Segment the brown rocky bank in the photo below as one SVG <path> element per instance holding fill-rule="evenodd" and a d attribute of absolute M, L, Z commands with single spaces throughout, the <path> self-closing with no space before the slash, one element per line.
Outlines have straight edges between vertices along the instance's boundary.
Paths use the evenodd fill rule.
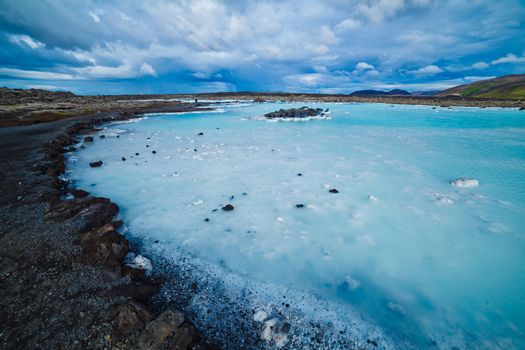
<path fill-rule="evenodd" d="M 65 152 L 73 150 L 79 134 L 89 133 L 95 124 L 114 120 L 130 118 L 130 114 L 109 113 L 104 115 L 70 118 L 49 123 L 19 127 L 0 128 L 0 187 L 2 191 L 0 207 L 0 306 L 2 313 L 0 320 L 0 348 L 5 349 L 206 349 L 215 347 L 205 343 L 198 331 L 182 312 L 174 309 L 160 310 L 153 308 L 150 299 L 160 288 L 163 280 L 146 278 L 143 271 L 123 265 L 123 258 L 129 250 L 129 241 L 116 230 L 121 223 L 113 220 L 119 207 L 108 199 L 92 197 L 84 191 L 72 191 L 60 177 L 64 171 Z M 180 104 L 173 110 L 186 111 L 196 108 L 191 104 Z M 64 200 L 63 194 L 70 191 L 78 198 Z"/>

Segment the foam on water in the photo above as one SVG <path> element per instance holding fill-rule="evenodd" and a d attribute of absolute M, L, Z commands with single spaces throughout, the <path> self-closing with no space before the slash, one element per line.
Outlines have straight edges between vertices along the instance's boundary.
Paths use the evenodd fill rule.
<path fill-rule="evenodd" d="M 70 158 L 68 177 L 79 186 L 97 195 L 110 197 L 121 207 L 130 237 L 143 241 L 145 257 L 162 256 L 186 277 L 179 283 L 190 288 L 195 279 L 203 285 L 188 303 L 199 325 L 214 319 L 216 325 L 250 323 L 263 339 L 257 346 L 278 345 L 293 347 L 305 346 L 322 331 L 324 335 L 316 340 L 327 348 L 343 347 L 344 339 L 353 339 L 353 345 L 374 348 L 373 342 L 384 348 L 523 348 L 525 344 L 525 115 L 515 110 L 463 108 L 446 109 L 421 106 L 392 106 L 377 104 L 308 104 L 312 107 L 330 108 L 331 119 L 294 123 L 263 123 L 252 118 L 283 107 L 283 103 L 222 107 L 225 113 L 204 112 L 152 116 L 139 122 L 108 125 L 103 133 L 120 136 L 97 140 Z M 462 178 L 478 180 L 478 187 L 454 187 L 449 181 Z M 222 304 L 227 299 L 252 313 L 245 317 Z M 104 166 L 93 170 L 87 163 L 102 159 Z M 208 331 L 220 340 L 219 325 Z M 229 202 L 236 208 L 231 212 L 220 210 Z"/>

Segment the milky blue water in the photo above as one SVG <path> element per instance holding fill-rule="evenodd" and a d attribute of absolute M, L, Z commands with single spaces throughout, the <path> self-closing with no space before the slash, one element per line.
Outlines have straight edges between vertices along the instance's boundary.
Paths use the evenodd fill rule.
<path fill-rule="evenodd" d="M 137 122 L 106 125 L 106 139 L 98 139 L 70 158 L 69 178 L 91 193 L 112 198 L 120 207 L 130 236 L 162 247 L 165 254 L 182 254 L 195 262 L 247 281 L 267 295 L 265 309 L 272 308 L 272 290 L 287 290 L 292 296 L 290 309 L 300 309 L 302 317 L 316 317 L 303 300 L 331 309 L 331 316 L 351 322 L 357 316 L 379 335 L 379 345 L 386 348 L 524 348 L 525 330 L 525 113 L 516 110 L 411 106 L 376 104 L 311 104 L 307 106 L 331 109 L 331 119 L 302 122 L 269 122 L 251 118 L 281 108 L 297 107 L 303 104 L 260 104 L 226 105 L 214 112 L 156 115 Z M 458 189 L 448 181 L 460 177 L 478 178 L 479 187 Z M 88 163 L 101 159 L 105 166 L 90 169 Z M 220 208 L 230 202 L 236 209 L 226 213 Z M 366 338 L 354 329 L 352 336 Z M 335 187 L 340 193 L 328 192 Z"/>

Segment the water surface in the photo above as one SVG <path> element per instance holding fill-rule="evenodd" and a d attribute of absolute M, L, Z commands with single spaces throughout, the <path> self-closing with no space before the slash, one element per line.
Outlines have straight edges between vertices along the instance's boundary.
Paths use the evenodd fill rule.
<path fill-rule="evenodd" d="M 358 317 L 363 324 L 351 335 L 363 341 L 371 336 L 355 332 L 375 332 L 382 347 L 409 348 L 523 348 L 525 327 L 525 113 L 514 110 L 415 106 L 372 104 L 308 104 L 312 107 L 331 108 L 331 119 L 302 122 L 267 122 L 251 118 L 276 109 L 303 106 L 295 104 L 257 104 L 225 105 L 215 112 L 155 115 L 138 122 L 108 125 L 103 132 L 107 136 L 70 157 L 70 177 L 81 187 L 96 195 L 111 197 L 120 207 L 130 236 L 161 247 L 164 254 L 182 255 L 197 264 L 212 266 L 219 275 L 234 276 L 267 294 L 265 309 L 282 306 L 280 299 L 272 302 L 273 290 L 288 290 L 291 309 L 300 309 L 301 317 L 326 318 L 326 324 L 336 324 L 332 317 L 351 323 Z M 459 176 L 479 179 L 479 188 L 457 188 L 448 183 Z M 100 159 L 105 162 L 103 168 L 91 169 L 87 163 Z M 230 212 L 220 210 L 228 202 L 236 208 Z M 320 317 L 319 308 L 331 309 Z M 334 187 L 339 193 L 328 192 Z"/>

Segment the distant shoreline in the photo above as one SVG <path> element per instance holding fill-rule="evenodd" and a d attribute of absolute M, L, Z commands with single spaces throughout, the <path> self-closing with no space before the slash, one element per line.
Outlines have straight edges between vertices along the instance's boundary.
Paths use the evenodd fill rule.
<path fill-rule="evenodd" d="M 426 105 L 446 108 L 455 106 L 484 108 L 489 107 L 496 107 L 525 109 L 525 101 L 517 100 L 484 99 L 478 98 L 465 98 L 457 96 L 442 97 L 432 96 L 404 96 L 399 95 L 387 96 L 356 96 L 337 94 L 268 93 L 256 92 L 180 94 L 130 95 L 113 95 L 81 96 L 66 92 L 54 92 L 43 90 L 21 90 L 0 88 L 0 127 L 37 124 L 81 116 L 94 115 L 113 112 L 135 115 L 153 111 L 158 112 L 170 112 L 178 109 L 181 103 L 175 100 L 186 99 L 201 101 L 206 100 L 247 100 L 259 103 L 269 102 L 340 103 L 374 103 L 420 105 Z M 209 103 L 199 102 L 196 106 L 200 108 L 206 108 Z"/>

